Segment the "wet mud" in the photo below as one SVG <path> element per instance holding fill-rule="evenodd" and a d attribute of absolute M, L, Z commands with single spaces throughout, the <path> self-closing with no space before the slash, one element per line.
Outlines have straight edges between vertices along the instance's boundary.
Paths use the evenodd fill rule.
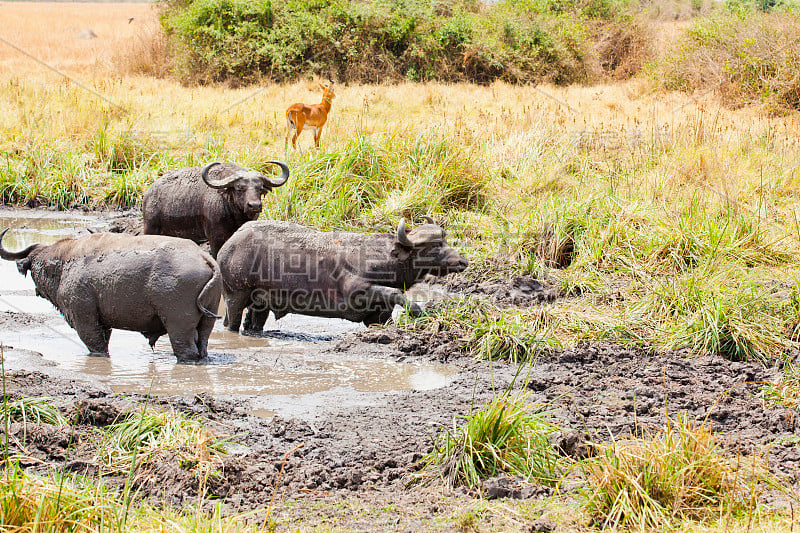
<path fill-rule="evenodd" d="M 115 233 L 127 233 L 133 235 L 141 235 L 143 232 L 143 222 L 141 212 L 132 209 L 131 211 L 113 216 L 108 219 L 107 224 L 99 225 L 91 229 L 98 231 L 107 231 Z"/>
<path fill-rule="evenodd" d="M 469 275 L 459 274 L 448 276 L 444 283 L 445 290 L 460 295 L 482 297 L 502 306 L 525 307 L 554 301 L 561 296 L 559 288 L 552 282 L 539 280 L 529 275 L 513 276 L 477 281 Z"/>
<path fill-rule="evenodd" d="M 547 406 L 555 423 L 564 428 L 551 442 L 562 454 L 582 459 L 592 443 L 637 434 L 646 429 L 660 428 L 679 415 L 713 427 L 733 455 L 761 446 L 768 450 L 771 470 L 796 487 L 798 480 L 797 411 L 767 405 L 759 396 L 760 384 L 775 378 L 777 371 L 756 363 L 733 363 L 719 358 L 691 357 L 682 352 L 658 353 L 611 344 L 588 344 L 578 348 L 551 352 L 520 372 L 510 365 L 459 358 L 461 371 L 448 385 L 428 391 L 409 391 L 386 394 L 375 404 L 358 406 L 326 405 L 310 417 L 258 417 L 248 412 L 247 399 L 220 400 L 210 395 L 160 397 L 152 401 L 203 418 L 214 432 L 233 435 L 240 446 L 223 460 L 222 475 L 206 486 L 208 495 L 224 499 L 233 509 L 252 509 L 268 504 L 276 487 L 283 499 L 312 499 L 356 494 L 364 502 L 394 494 L 399 498 L 413 498 L 425 489 L 407 486 L 408 475 L 415 471 L 417 461 L 432 448 L 432 435 L 506 388 L 530 392 L 529 402 Z M 65 413 L 77 419 L 78 450 L 70 454 L 72 463 L 64 464 L 67 433 L 62 429 L 39 426 L 28 427 L 27 439 L 18 423 L 11 427 L 12 439 L 39 469 L 44 463 L 57 468 L 97 470 L 91 454 L 91 428 L 112 423 L 126 408 L 126 401 L 144 401 L 144 395 L 118 396 L 85 383 L 54 378 L 43 373 L 19 371 L 7 376 L 9 394 L 55 395 Z M 179 457 L 168 454 L 151 459 L 136 484 L 141 494 L 179 506 L 197 500 L 198 478 L 182 470 Z M 550 493 L 513 480 L 491 480 L 484 488 L 495 497 L 541 497 Z M 348 349 L 374 353 L 375 343 L 359 340 L 364 334 L 355 334 Z"/>

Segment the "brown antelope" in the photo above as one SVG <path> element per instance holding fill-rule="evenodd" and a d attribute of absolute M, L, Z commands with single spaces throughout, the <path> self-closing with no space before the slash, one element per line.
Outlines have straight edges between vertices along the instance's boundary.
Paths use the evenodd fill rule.
<path fill-rule="evenodd" d="M 319 86 L 323 89 L 322 103 L 314 105 L 308 105 L 301 103 L 292 104 L 286 111 L 287 123 L 287 132 L 285 142 L 285 149 L 288 145 L 289 135 L 295 130 L 292 140 L 293 147 L 296 149 L 296 141 L 299 134 L 306 128 L 313 131 L 315 145 L 319 149 L 319 140 L 321 135 L 322 127 L 326 124 L 328 113 L 330 112 L 332 101 L 335 96 L 333 89 L 333 81 L 328 84 Z"/>

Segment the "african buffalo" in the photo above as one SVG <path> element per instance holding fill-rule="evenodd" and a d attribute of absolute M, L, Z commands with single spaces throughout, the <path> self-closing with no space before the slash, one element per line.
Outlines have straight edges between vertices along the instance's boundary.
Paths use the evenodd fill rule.
<path fill-rule="evenodd" d="M 446 244 L 445 231 L 426 216 L 429 222 L 407 233 L 404 220 L 400 221 L 396 234 L 380 234 L 370 235 L 342 232 L 321 232 L 291 223 L 275 221 L 258 221 L 246 223 L 222 246 L 218 258 L 223 278 L 223 295 L 227 309 L 225 324 L 231 331 L 238 331 L 245 307 L 249 309 L 243 329 L 252 332 L 261 332 L 270 311 L 279 319 L 289 313 L 341 318 L 368 325 L 388 321 L 395 305 L 407 306 L 411 313 L 419 313 L 421 308 L 405 299 L 403 292 L 428 274 L 438 275 L 463 271 L 467 266 L 467 260 Z"/>
<path fill-rule="evenodd" d="M 26 276 L 29 270 L 36 287 L 36 293 L 53 303 L 92 353 L 107 354 L 111 328 L 142 332 L 152 347 L 161 335 L 168 333 L 174 354 L 179 360 L 198 359 L 206 356 L 208 339 L 216 319 L 221 293 L 220 271 L 216 261 L 196 244 L 188 240 L 163 236 L 135 236 L 107 233 L 98 233 L 78 238 L 63 239 L 51 245 L 35 244 L 19 252 L 9 252 L 2 247 L 2 239 L 8 228 L 0 234 L 0 258 L 16 261 L 19 272 Z"/>
<path fill-rule="evenodd" d="M 261 196 L 274 188 L 282 186 L 289 178 L 289 167 L 280 161 L 267 161 L 280 167 L 282 172 L 278 179 L 272 179 L 256 171 L 251 171 L 229 163 L 212 162 L 202 167 L 192 167 L 174 170 L 162 176 L 144 193 L 143 203 L 144 233 L 188 238 L 198 243 L 208 241 L 212 257 L 216 257 L 220 247 L 243 223 L 257 219 L 262 209 Z"/>

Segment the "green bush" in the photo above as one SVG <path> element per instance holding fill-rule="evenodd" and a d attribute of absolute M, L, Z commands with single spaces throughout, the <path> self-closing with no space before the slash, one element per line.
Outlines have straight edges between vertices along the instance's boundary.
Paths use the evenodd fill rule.
<path fill-rule="evenodd" d="M 664 82 L 668 88 L 686 90 L 717 90 L 727 104 L 732 107 L 754 104 L 762 104 L 775 114 L 800 109 L 800 82 L 797 76 L 797 69 L 800 64 L 800 15 L 789 12 L 762 14 L 736 8 L 734 13 L 702 20 L 690 28 L 675 53 L 664 64 Z"/>
<path fill-rule="evenodd" d="M 589 73 L 603 71 L 603 63 L 592 50 L 594 41 L 608 41 L 589 29 L 604 22 L 625 19 L 623 3 L 612 0 L 576 0 L 568 2 L 508 2 L 479 8 L 477 3 L 452 0 L 448 2 L 412 1 L 399 2 L 326 0 L 167 0 L 161 21 L 176 50 L 177 71 L 187 82 L 249 82 L 264 78 L 281 81 L 307 75 L 335 78 L 339 81 L 368 82 L 411 80 L 466 81 L 485 83 L 498 79 L 513 82 L 544 80 L 565 83 L 589 80 Z"/>

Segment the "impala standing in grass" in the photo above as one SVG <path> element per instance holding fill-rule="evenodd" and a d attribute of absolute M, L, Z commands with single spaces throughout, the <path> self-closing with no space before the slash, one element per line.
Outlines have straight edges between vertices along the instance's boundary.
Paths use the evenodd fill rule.
<path fill-rule="evenodd" d="M 322 129 L 326 122 L 329 111 L 330 113 L 332 101 L 335 96 L 333 88 L 333 81 L 328 84 L 324 85 L 320 84 L 320 86 L 323 90 L 322 102 L 315 105 L 308 105 L 301 103 L 292 104 L 286 111 L 287 123 L 287 132 L 285 142 L 285 149 L 288 145 L 288 140 L 294 129 L 292 140 L 293 148 L 297 148 L 296 141 L 298 136 L 305 128 L 313 131 L 315 146 L 319 149 L 319 141 Z"/>

